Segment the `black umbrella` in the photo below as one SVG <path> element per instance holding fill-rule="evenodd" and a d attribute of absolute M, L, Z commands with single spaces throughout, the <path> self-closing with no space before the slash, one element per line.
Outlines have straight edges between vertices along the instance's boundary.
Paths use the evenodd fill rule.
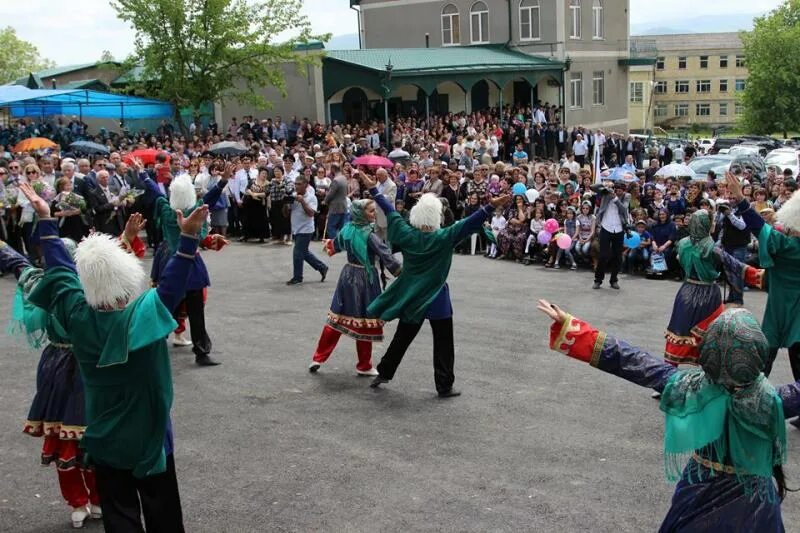
<path fill-rule="evenodd" d="M 247 147 L 240 143 L 231 141 L 224 141 L 212 145 L 209 152 L 215 155 L 224 156 L 234 156 L 243 154 L 249 151 Z"/>
<path fill-rule="evenodd" d="M 99 154 L 104 155 L 110 155 L 110 150 L 106 146 L 90 141 L 77 141 L 70 144 L 70 148 L 76 152 L 91 155 L 95 155 Z"/>

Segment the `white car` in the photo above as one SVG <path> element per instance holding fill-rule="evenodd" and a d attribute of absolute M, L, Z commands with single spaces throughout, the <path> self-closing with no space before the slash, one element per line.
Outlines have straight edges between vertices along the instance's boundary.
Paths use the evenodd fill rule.
<path fill-rule="evenodd" d="M 782 172 L 784 169 L 789 168 L 792 170 L 792 175 L 797 176 L 800 168 L 800 162 L 798 159 L 800 156 L 800 152 L 794 148 L 779 148 L 768 153 L 764 160 L 764 162 L 767 167 L 772 166 L 778 167 L 778 172 Z"/>
<path fill-rule="evenodd" d="M 696 141 L 698 149 L 701 154 L 707 154 L 709 150 L 710 150 L 714 143 L 714 139 L 703 138 Z"/>

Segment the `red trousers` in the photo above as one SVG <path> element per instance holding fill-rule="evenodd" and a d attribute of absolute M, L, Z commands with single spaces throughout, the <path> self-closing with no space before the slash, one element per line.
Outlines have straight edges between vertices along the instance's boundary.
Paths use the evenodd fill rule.
<path fill-rule="evenodd" d="M 313 356 L 313 361 L 320 363 L 324 363 L 329 358 L 336 346 L 341 336 L 340 332 L 327 325 L 324 327 L 315 352 Z M 372 345 L 372 341 L 356 340 L 356 346 L 358 361 L 356 368 L 360 371 L 369 371 L 372 367 L 371 359 Z"/>
<path fill-rule="evenodd" d="M 95 482 L 95 475 L 93 471 L 89 470 L 83 470 L 77 467 L 66 470 L 57 470 L 61 492 L 68 505 L 74 508 L 84 506 L 90 503 L 96 505 L 100 505 L 100 499 Z"/>

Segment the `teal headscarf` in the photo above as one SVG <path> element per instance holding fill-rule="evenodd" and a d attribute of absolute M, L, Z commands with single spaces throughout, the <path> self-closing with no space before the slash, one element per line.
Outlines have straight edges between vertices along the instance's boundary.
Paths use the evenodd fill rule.
<path fill-rule="evenodd" d="M 359 263 L 363 265 L 365 268 L 369 282 L 372 282 L 373 275 L 373 270 L 372 265 L 369 259 L 368 248 L 368 242 L 369 236 L 374 230 L 374 225 L 366 219 L 366 207 L 373 201 L 368 199 L 361 199 L 352 202 L 350 211 L 351 221 L 343 227 L 337 235 L 336 240 L 337 247 L 340 249 L 347 249 L 355 255 Z"/>
<path fill-rule="evenodd" d="M 786 457 L 786 436 L 784 415 L 780 396 L 761 372 L 770 357 L 767 341 L 757 321 L 747 310 L 739 308 L 726 310 L 709 328 L 700 350 L 700 369 L 676 372 L 669 380 L 662 395 L 660 407 L 666 417 L 664 443 L 666 476 L 673 481 L 679 479 L 688 456 L 698 450 L 714 453 L 712 460 L 729 464 L 735 468 L 737 478 L 744 486 L 748 494 L 755 493 L 768 501 L 776 496 L 772 484 L 773 466 L 784 464 Z M 688 482 L 700 481 L 700 468 L 688 473 Z"/>
<path fill-rule="evenodd" d="M 705 210 L 697 210 L 691 217 L 689 223 L 689 236 L 682 239 L 678 244 L 678 254 L 681 265 L 687 276 L 697 276 L 701 281 L 710 282 L 716 279 L 719 275 L 711 256 L 714 249 L 714 243 L 710 235 L 711 222 L 709 213 Z"/>

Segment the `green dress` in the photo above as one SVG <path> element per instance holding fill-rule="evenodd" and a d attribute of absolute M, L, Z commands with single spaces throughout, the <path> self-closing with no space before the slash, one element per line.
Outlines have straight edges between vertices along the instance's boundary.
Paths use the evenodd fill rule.
<path fill-rule="evenodd" d="M 407 323 L 419 323 L 424 320 L 427 309 L 444 285 L 448 276 L 452 261 L 453 249 L 463 237 L 459 235 L 469 218 L 464 219 L 448 227 L 432 232 L 423 232 L 411 226 L 395 210 L 387 214 L 388 241 L 402 250 L 404 259 L 402 273 L 387 289 L 370 304 L 368 312 L 386 322 L 398 318 Z"/>
<path fill-rule="evenodd" d="M 84 382 L 87 428 L 81 443 L 93 463 L 121 470 L 132 470 L 134 476 L 140 478 L 164 472 L 166 467 L 164 440 L 173 397 L 171 370 L 165 338 L 177 325 L 154 289 L 148 290 L 124 309 L 117 311 L 101 311 L 88 306 L 77 274 L 69 268 L 57 267 L 48 270 L 28 298 L 32 303 L 46 310 L 68 331 Z"/>
<path fill-rule="evenodd" d="M 759 234 L 759 265 L 766 270 L 766 276 L 768 295 L 762 328 L 772 349 L 787 347 L 800 342 L 800 267 L 800 238 L 786 235 L 774 229 L 769 224 L 763 224 Z"/>

